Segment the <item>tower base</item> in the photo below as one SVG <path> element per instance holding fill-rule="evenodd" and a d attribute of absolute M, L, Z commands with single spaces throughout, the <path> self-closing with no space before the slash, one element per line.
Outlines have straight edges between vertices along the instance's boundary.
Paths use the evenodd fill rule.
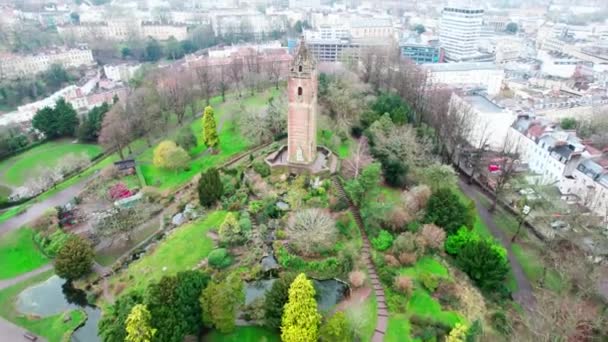
<path fill-rule="evenodd" d="M 313 174 L 319 174 L 324 173 L 329 174 L 333 174 L 338 170 L 339 162 L 338 156 L 328 149 L 322 146 L 317 146 L 317 152 L 315 160 L 309 164 L 292 163 L 288 161 L 288 153 L 287 146 L 283 145 L 276 151 L 270 154 L 265 158 L 265 162 L 272 168 L 277 168 L 281 169 L 283 168 L 290 173 L 300 174 L 304 173 Z"/>

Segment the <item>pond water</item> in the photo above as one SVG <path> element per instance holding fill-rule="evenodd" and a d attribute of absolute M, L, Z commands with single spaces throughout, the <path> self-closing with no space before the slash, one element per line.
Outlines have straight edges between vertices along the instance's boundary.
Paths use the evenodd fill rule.
<path fill-rule="evenodd" d="M 336 279 L 320 280 L 313 279 L 313 283 L 316 291 L 316 298 L 319 311 L 326 311 L 330 309 L 342 300 L 346 295 L 348 289 L 348 285 Z M 266 291 L 270 289 L 277 278 L 270 278 L 272 279 L 259 280 L 251 282 L 247 282 L 245 285 L 245 305 L 249 304 L 255 300 L 264 296 Z"/>
<path fill-rule="evenodd" d="M 59 314 L 69 310 L 82 309 L 86 312 L 88 318 L 84 325 L 76 330 L 72 337 L 72 342 L 96 342 L 100 340 L 97 334 L 97 324 L 101 316 L 101 312 L 98 308 L 88 305 L 85 292 L 74 288 L 63 279 L 55 275 L 44 282 L 30 287 L 26 289 L 18 295 L 15 306 L 20 313 L 45 317 Z"/>

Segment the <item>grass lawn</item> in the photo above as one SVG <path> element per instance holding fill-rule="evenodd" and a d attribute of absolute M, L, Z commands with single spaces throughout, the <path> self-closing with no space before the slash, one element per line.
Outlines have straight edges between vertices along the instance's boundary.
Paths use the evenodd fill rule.
<path fill-rule="evenodd" d="M 50 342 L 58 342 L 67 341 L 69 334 L 79 326 L 86 318 L 86 314 L 80 310 L 74 310 L 69 313 L 72 319 L 68 322 L 64 323 L 62 314 L 36 319 L 31 319 L 22 315 L 15 311 L 13 305 L 17 295 L 30 286 L 48 279 L 54 272 L 48 271 L 18 284 L 0 291 L 0 316 L 46 339 Z"/>
<path fill-rule="evenodd" d="M 318 145 L 321 145 L 331 149 L 342 159 L 350 157 L 351 153 L 351 148 L 355 144 L 350 136 L 347 140 L 343 141 L 338 140 L 340 145 L 335 146 L 333 139 L 334 132 L 330 130 L 326 129 L 319 129 L 317 133 L 317 141 Z"/>
<path fill-rule="evenodd" d="M 513 253 L 515 257 L 520 263 L 527 278 L 534 284 L 539 284 L 539 281 L 543 278 L 544 267 L 542 263 L 541 255 L 542 251 L 537 250 L 528 244 L 520 244 L 514 243 L 512 246 Z M 547 288 L 553 291 L 558 292 L 566 288 L 562 278 L 559 275 L 554 269 L 549 269 L 544 283 Z"/>
<path fill-rule="evenodd" d="M 49 260 L 37 247 L 33 241 L 34 230 L 27 228 L 21 228 L 8 233 L 1 238 L 0 243 L 0 260 L 2 260 L 2 267 L 0 267 L 0 279 L 8 279 L 35 269 L 49 262 Z"/>
<path fill-rule="evenodd" d="M 203 337 L 203 341 L 208 342 L 265 342 L 280 341 L 280 337 L 278 332 L 271 331 L 262 327 L 250 326 L 238 326 L 233 333 L 223 334 L 216 330 L 212 331 Z"/>
<path fill-rule="evenodd" d="M 411 267 L 402 268 L 399 273 L 416 279 L 419 279 L 420 276 L 424 274 L 431 274 L 441 278 L 449 278 L 449 273 L 447 269 L 439 262 L 430 256 L 425 256 L 417 261 L 415 265 Z"/>
<path fill-rule="evenodd" d="M 421 317 L 433 319 L 447 325 L 453 326 L 457 323 L 461 322 L 465 322 L 465 320 L 462 316 L 455 312 L 449 311 L 443 311 L 440 304 L 433 298 L 430 295 L 426 290 L 417 287 L 414 291 L 410 299 L 409 299 L 407 312 L 411 315 L 416 315 Z"/>
<path fill-rule="evenodd" d="M 250 148 L 252 144 L 240 134 L 237 123 L 242 106 L 250 110 L 262 110 L 271 96 L 275 95 L 279 92 L 275 90 L 239 100 L 230 100 L 225 103 L 218 102 L 220 98 L 214 98 L 212 102 L 214 106 L 215 117 L 218 122 L 218 129 L 223 119 L 219 136 L 219 153 L 214 155 L 208 154 L 201 156 L 207 148 L 203 143 L 202 130 L 202 119 L 197 119 L 191 123 L 190 128 L 197 138 L 197 146 L 192 148 L 189 152 L 192 157 L 189 169 L 185 171 L 176 172 L 159 169 L 152 164 L 154 147 L 147 150 L 137 159 L 140 164 L 141 172 L 145 180 L 146 184 L 164 189 L 172 189 L 185 183 L 198 173 L 213 166 L 217 166 L 234 156 Z"/>
<path fill-rule="evenodd" d="M 410 323 L 406 315 L 402 314 L 395 314 L 389 318 L 387 330 L 384 339 L 385 342 L 404 342 L 413 341 L 410 337 Z"/>
<path fill-rule="evenodd" d="M 36 170 L 40 167 L 53 167 L 57 165 L 65 155 L 70 153 L 79 154 L 84 153 L 91 158 L 102 152 L 101 146 L 90 144 L 74 144 L 67 140 L 59 140 L 57 141 L 51 141 L 35 147 L 15 156 L 0 162 L 0 169 L 5 170 L 0 179 L 0 181 L 13 186 L 20 186 L 31 177 L 36 176 Z"/>
<path fill-rule="evenodd" d="M 363 336 L 362 341 L 367 342 L 371 341 L 376 326 L 377 314 L 377 301 L 373 290 L 369 297 L 363 303 L 350 306 L 350 307 L 344 311 L 352 327 L 356 325 L 362 336 Z"/>
<path fill-rule="evenodd" d="M 213 242 L 206 234 L 209 229 L 218 228 L 226 215 L 226 211 L 211 212 L 205 219 L 185 225 L 176 229 L 149 254 L 134 262 L 124 271 L 112 279 L 111 283 L 116 288 L 119 283 L 131 290 L 144 289 L 150 282 L 159 280 L 163 275 L 173 275 L 180 271 L 188 270 L 197 265 L 201 260 L 205 258 L 214 247 Z"/>
<path fill-rule="evenodd" d="M 4 199 L 8 198 L 8 197 L 12 192 L 12 190 L 8 187 L 1 185 L 0 186 L 0 201 L 2 201 Z"/>

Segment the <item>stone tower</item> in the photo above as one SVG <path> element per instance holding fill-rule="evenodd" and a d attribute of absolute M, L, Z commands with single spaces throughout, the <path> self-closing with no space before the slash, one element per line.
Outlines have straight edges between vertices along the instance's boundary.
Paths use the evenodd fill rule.
<path fill-rule="evenodd" d="M 317 105 L 317 76 L 316 65 L 302 38 L 297 52 L 290 67 L 290 72 L 288 82 L 288 162 L 294 164 L 310 164 L 315 161 L 317 153 L 316 137 Z"/>

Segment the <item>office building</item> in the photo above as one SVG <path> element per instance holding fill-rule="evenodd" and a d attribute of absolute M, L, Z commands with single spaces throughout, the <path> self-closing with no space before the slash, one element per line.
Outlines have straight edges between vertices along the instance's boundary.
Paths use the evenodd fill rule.
<path fill-rule="evenodd" d="M 477 46 L 482 30 L 484 13 L 484 9 L 448 7 L 445 7 L 442 12 L 439 34 L 440 41 L 442 46 L 445 50 L 446 58 L 451 61 L 460 61 L 473 59 L 478 55 Z"/>

